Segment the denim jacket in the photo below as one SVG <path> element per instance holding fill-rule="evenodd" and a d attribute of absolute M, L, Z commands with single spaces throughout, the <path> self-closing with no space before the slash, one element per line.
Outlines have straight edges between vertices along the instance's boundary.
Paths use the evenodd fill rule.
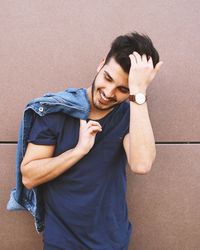
<path fill-rule="evenodd" d="M 18 141 L 16 155 L 16 187 L 12 189 L 9 200 L 7 206 L 7 210 L 27 210 L 33 215 L 35 222 L 35 227 L 38 232 L 42 232 L 44 228 L 44 210 L 41 191 L 41 186 L 32 189 L 28 189 L 23 185 L 22 180 L 22 176 L 20 170 L 20 166 L 26 151 L 28 143 L 27 141 L 36 115 L 37 114 L 41 116 L 55 112 L 62 112 L 70 115 L 76 118 L 83 119 L 87 119 L 90 111 L 90 107 L 87 95 L 86 89 L 82 88 L 74 89 L 76 88 L 70 88 L 61 92 L 53 93 L 48 93 L 38 98 L 34 99 L 28 103 L 24 111 L 18 133 Z"/>

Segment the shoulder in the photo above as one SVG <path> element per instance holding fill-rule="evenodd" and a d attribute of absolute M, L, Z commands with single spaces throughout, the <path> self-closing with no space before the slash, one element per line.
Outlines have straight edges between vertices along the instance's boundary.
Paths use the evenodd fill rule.
<path fill-rule="evenodd" d="M 51 123 L 55 121 L 61 121 L 65 119 L 66 119 L 66 117 L 67 115 L 61 112 L 52 112 L 54 113 L 50 113 L 43 115 L 45 116 L 41 116 L 37 114 L 36 115 L 36 119 L 38 120 L 49 122 Z"/>
<path fill-rule="evenodd" d="M 46 114 L 43 116 L 41 116 L 37 114 L 36 115 L 34 122 L 34 125 L 37 126 L 45 127 L 51 129 L 55 131 L 56 130 L 64 125 L 66 118 L 67 120 L 68 115 L 65 114 L 61 112 L 55 112 L 53 113 Z"/>

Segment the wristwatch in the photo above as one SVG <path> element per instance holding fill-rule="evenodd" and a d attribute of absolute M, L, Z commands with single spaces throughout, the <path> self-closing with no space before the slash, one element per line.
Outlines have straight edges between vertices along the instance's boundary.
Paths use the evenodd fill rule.
<path fill-rule="evenodd" d="M 138 93 L 134 95 L 129 95 L 129 101 L 135 102 L 136 103 L 140 105 L 145 103 L 147 100 L 147 98 L 145 94 L 141 93 Z"/>

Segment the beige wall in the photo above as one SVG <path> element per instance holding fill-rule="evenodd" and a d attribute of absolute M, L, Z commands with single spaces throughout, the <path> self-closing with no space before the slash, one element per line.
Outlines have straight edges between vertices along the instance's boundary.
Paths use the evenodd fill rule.
<path fill-rule="evenodd" d="M 200 25 L 199 2 L 194 0 L 188 1 L 182 0 L 150 1 L 95 0 L 82 1 L 62 0 L 58 1 L 48 0 L 44 1 L 34 0 L 6 1 L 0 0 L 0 69 L 1 103 L 0 110 L 2 119 L 0 125 L 0 172 L 0 180 L 1 244 L 0 249 L 9 250 L 14 249 L 19 250 L 23 249 L 27 250 L 42 249 L 41 239 L 34 230 L 32 218 L 29 214 L 22 212 L 7 212 L 5 208 L 10 189 L 14 186 L 15 154 L 18 127 L 24 106 L 29 100 L 46 92 L 59 91 L 69 87 L 87 86 L 91 83 L 96 72 L 97 65 L 106 54 L 113 39 L 118 35 L 136 30 L 147 34 L 151 37 L 159 51 L 164 64 L 159 75 L 152 84 L 148 92 L 149 98 L 149 109 L 157 143 L 157 159 L 151 172 L 145 176 L 138 176 L 128 171 L 128 195 L 130 218 L 134 225 L 134 232 L 129 250 L 198 250 L 200 243 L 200 206 L 198 200 L 200 196 L 200 187 L 198 180 L 200 173 L 199 163 L 200 121 L 199 114 L 200 100 L 199 95 L 200 91 L 199 76 L 200 34 L 198 30 Z"/>

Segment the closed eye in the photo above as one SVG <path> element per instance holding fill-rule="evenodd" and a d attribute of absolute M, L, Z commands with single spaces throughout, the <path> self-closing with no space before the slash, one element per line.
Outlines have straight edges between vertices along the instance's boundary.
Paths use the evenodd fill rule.
<path fill-rule="evenodd" d="M 112 81 L 112 77 L 111 79 L 107 74 L 104 74 L 104 78 L 108 81 L 111 82 Z"/>
<path fill-rule="evenodd" d="M 120 92 L 125 93 L 129 93 L 129 88 L 120 86 L 118 88 Z"/>

